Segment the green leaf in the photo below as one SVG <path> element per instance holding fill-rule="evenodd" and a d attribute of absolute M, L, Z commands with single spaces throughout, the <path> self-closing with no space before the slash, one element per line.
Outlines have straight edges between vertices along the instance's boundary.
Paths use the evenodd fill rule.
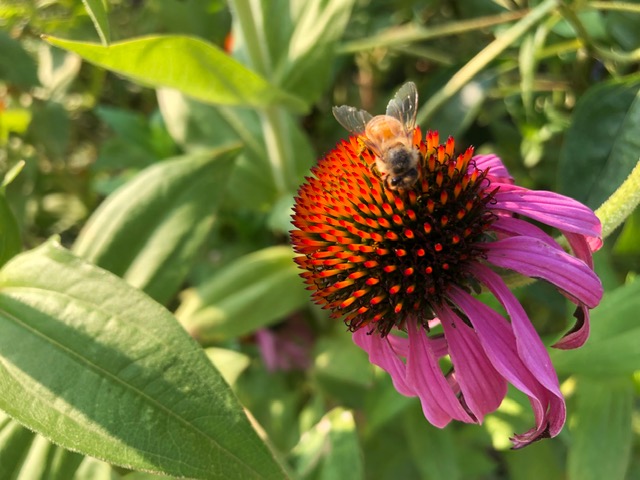
<path fill-rule="evenodd" d="M 187 98 L 175 90 L 163 89 L 158 91 L 159 106 L 168 130 L 176 143 L 187 151 L 196 151 L 221 145 L 233 140 L 241 142 L 245 147 L 229 180 L 228 199 L 235 208 L 241 206 L 262 211 L 278 201 L 277 192 L 259 117 L 255 111 L 243 108 L 208 105 Z M 296 187 L 308 173 L 315 160 L 316 154 L 307 136 L 295 118 L 286 112 L 282 114 L 283 120 L 282 137 L 286 139 L 293 153 L 292 159 L 296 164 L 292 167 Z M 283 193 L 282 202 L 291 201 L 291 197 L 286 198 Z"/>
<path fill-rule="evenodd" d="M 271 105 L 282 104 L 302 113 L 307 108 L 301 100 L 275 88 L 264 79 L 229 56 L 219 48 L 196 38 L 181 36 L 152 36 L 114 43 L 109 46 L 104 46 L 92 43 L 80 42 L 45 36 L 44 39 L 53 45 L 76 53 L 89 62 L 122 75 L 133 81 L 149 87 L 169 87 L 177 89 L 192 97 L 208 103 L 227 105 L 242 105 L 263 108 Z"/>
<path fill-rule="evenodd" d="M 92 20 L 103 45 L 107 46 L 110 42 L 111 36 L 105 1 L 101 0 L 82 0 L 87 12 Z"/>
<path fill-rule="evenodd" d="M 568 480 L 624 480 L 629 463 L 631 450 L 633 414 L 633 384 L 630 378 L 614 378 L 593 380 L 580 377 L 578 381 L 576 393 L 577 403 L 572 429 L 573 441 L 568 457 Z"/>
<path fill-rule="evenodd" d="M 1 187 L 0 192 L 0 266 L 4 265 L 8 260 L 21 251 L 22 247 L 20 231 L 17 221 L 9 206 L 3 191 L 5 189 Z"/>
<path fill-rule="evenodd" d="M 455 439 L 450 429 L 438 429 L 432 426 L 424 419 L 424 415 L 420 409 L 408 409 L 404 416 L 404 425 L 407 438 L 407 445 L 417 468 L 426 479 L 433 480 L 456 480 L 462 478 L 458 465 L 461 461 L 456 454 Z"/>
<path fill-rule="evenodd" d="M 234 350 L 212 347 L 205 350 L 208 357 L 213 363 L 228 384 L 232 386 L 235 384 L 238 378 L 249 365 L 251 361 L 248 356 Z"/>
<path fill-rule="evenodd" d="M 290 18 L 292 29 L 290 36 L 283 39 L 286 43 L 276 50 L 277 62 L 273 82 L 287 92 L 291 92 L 312 102 L 316 101 L 326 89 L 331 78 L 331 69 L 325 67 L 335 62 L 337 42 L 342 38 L 355 0 L 309 0 L 304 2 L 290 2 L 290 14 L 285 17 Z M 265 28 L 273 31 L 270 36 L 282 36 L 282 22 L 265 22 Z"/>
<path fill-rule="evenodd" d="M 373 383 L 373 370 L 367 354 L 353 343 L 350 333 L 341 328 L 334 336 L 319 339 L 314 349 L 314 373 L 319 376 L 334 381 L 362 387 L 371 387 Z"/>
<path fill-rule="evenodd" d="M 246 0 L 232 0 L 230 4 L 234 17 L 233 35 L 235 47 L 234 53 L 237 57 L 250 59 L 255 69 L 269 78 L 272 82 L 283 90 L 295 94 L 311 103 L 315 102 L 326 89 L 331 79 L 332 69 L 326 67 L 334 62 L 337 54 L 337 43 L 341 38 L 347 26 L 354 0 L 307 0 L 303 2 L 284 0 L 254 3 Z M 270 21 L 276 17 L 279 21 Z"/>
<path fill-rule="evenodd" d="M 207 281 L 195 288 L 191 288 L 184 293 L 181 304 L 176 313 L 179 320 L 190 333 L 202 343 L 243 335 L 275 322 L 308 303 L 309 297 L 299 276 L 299 269 L 293 261 L 293 253 L 289 247 L 274 246 L 244 256 L 221 269 Z"/>
<path fill-rule="evenodd" d="M 0 58 L 0 79 L 5 83 L 14 84 L 26 88 L 37 86 L 39 84 L 36 63 L 32 57 L 25 51 L 20 42 L 14 39 L 4 30 L 0 30 L 0 51 L 2 51 Z"/>
<path fill-rule="evenodd" d="M 561 193 L 568 195 L 593 208 L 599 207 L 627 177 L 640 157 L 640 137 L 637 133 L 640 129 L 640 79 L 636 76 L 631 79 L 610 81 L 596 84 L 589 89 L 578 102 L 575 109 L 571 126 L 567 132 L 561 153 L 558 176 Z"/>
<path fill-rule="evenodd" d="M 284 478 L 283 471 L 251 426 L 240 405 L 202 350 L 184 331 L 169 312 L 117 277 L 76 257 L 52 241 L 16 257 L 0 271 L 0 407 L 23 424 L 62 446 L 127 468 L 202 479 L 252 478 Z"/>
<path fill-rule="evenodd" d="M 565 469 L 560 457 L 559 452 L 565 452 L 558 438 L 545 441 L 537 442 L 523 449 L 517 450 L 507 450 L 502 453 L 506 462 L 509 474 L 506 478 L 510 480 L 562 480 L 566 478 Z"/>
<path fill-rule="evenodd" d="M 127 280 L 130 284 L 143 290 L 161 303 L 168 301 L 175 293 L 185 278 L 195 257 L 199 252 L 214 222 L 216 210 L 222 199 L 237 150 L 227 148 L 203 154 L 187 156 L 165 161 L 148 168 L 115 192 L 98 208 L 82 230 L 74 246 L 75 253 Z"/>
<path fill-rule="evenodd" d="M 326 414 L 314 428 L 303 434 L 298 444 L 291 452 L 292 460 L 295 466 L 295 470 L 302 479 L 311 478 L 322 480 L 345 479 L 360 479 L 364 477 L 361 453 L 355 428 L 354 416 L 350 412 L 341 408 L 335 408 Z"/>
<path fill-rule="evenodd" d="M 553 363 L 558 372 L 564 374 L 572 374 L 577 373 L 592 377 L 607 378 L 613 375 L 619 375 L 630 374 L 640 369 L 640 325 L 637 313 L 640 309 L 640 280 L 636 280 L 631 283 L 606 293 L 600 305 L 591 312 L 591 331 L 589 340 L 582 348 L 574 350 L 554 350 L 550 352 Z"/>
<path fill-rule="evenodd" d="M 18 472 L 26 457 L 34 439 L 35 434 L 23 427 L 0 411 L 0 478 L 16 478 Z"/>

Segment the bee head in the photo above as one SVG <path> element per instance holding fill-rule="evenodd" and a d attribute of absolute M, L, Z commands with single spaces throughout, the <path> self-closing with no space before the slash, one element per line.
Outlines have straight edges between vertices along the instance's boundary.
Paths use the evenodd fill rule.
<path fill-rule="evenodd" d="M 395 175 L 391 174 L 386 176 L 385 181 L 386 187 L 391 190 L 403 190 L 411 188 L 416 182 L 418 178 L 418 172 L 416 168 L 412 168 L 399 175 Z"/>

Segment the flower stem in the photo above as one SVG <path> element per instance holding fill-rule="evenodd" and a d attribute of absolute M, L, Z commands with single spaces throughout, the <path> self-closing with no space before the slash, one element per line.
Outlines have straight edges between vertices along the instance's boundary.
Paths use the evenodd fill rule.
<path fill-rule="evenodd" d="M 620 186 L 595 212 L 601 221 L 603 230 L 602 234 L 604 239 L 615 230 L 633 211 L 640 202 L 640 159 L 635 167 L 624 182 Z"/>

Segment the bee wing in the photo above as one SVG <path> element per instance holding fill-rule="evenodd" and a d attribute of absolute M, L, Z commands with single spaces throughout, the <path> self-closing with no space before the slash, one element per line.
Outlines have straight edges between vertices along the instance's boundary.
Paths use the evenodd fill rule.
<path fill-rule="evenodd" d="M 355 134 L 359 134 L 363 133 L 368 122 L 374 117 L 366 111 L 349 106 L 343 105 L 338 107 L 334 106 L 332 109 L 334 116 L 341 125 L 350 132 Z"/>
<path fill-rule="evenodd" d="M 407 134 L 412 133 L 415 127 L 418 105 L 418 94 L 416 86 L 413 82 L 406 82 L 398 91 L 392 100 L 387 104 L 386 115 L 394 117 L 401 121 L 405 128 Z"/>

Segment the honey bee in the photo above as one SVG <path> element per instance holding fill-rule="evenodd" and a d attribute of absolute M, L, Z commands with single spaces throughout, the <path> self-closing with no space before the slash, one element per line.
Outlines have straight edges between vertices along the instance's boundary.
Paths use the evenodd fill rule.
<path fill-rule="evenodd" d="M 372 151 L 375 156 L 375 167 L 384 185 L 391 190 L 403 190 L 411 188 L 417 181 L 419 177 L 418 163 L 419 157 L 419 152 L 413 143 L 413 135 L 415 127 L 418 103 L 418 94 L 414 82 L 408 82 L 402 86 L 388 104 L 386 110 L 386 114 L 374 116 L 364 110 L 344 105 L 332 109 L 334 115 L 338 122 L 350 132 L 359 135 L 364 145 Z"/>

